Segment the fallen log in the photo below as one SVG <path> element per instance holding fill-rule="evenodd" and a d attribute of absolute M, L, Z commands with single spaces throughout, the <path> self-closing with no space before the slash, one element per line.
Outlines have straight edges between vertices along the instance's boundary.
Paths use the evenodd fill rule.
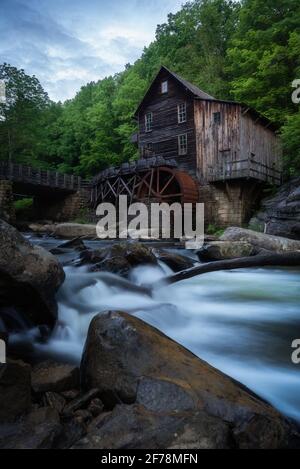
<path fill-rule="evenodd" d="M 168 284 L 172 284 L 199 275 L 211 272 L 223 270 L 230 270 L 255 267 L 261 267 L 274 266 L 281 267 L 300 266 L 300 251 L 295 252 L 291 252 L 280 254 L 267 254 L 241 258 L 217 261 L 206 263 L 168 276 L 162 280 L 155 282 L 151 285 L 152 289 L 158 289 Z"/>

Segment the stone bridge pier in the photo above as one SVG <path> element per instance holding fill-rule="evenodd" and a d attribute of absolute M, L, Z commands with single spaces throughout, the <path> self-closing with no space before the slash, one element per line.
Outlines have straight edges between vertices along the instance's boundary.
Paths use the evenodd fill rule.
<path fill-rule="evenodd" d="M 81 189 L 74 193 L 64 194 L 59 193 L 59 196 L 54 196 L 50 197 L 47 195 L 41 195 L 34 197 L 34 210 L 35 218 L 39 220 L 50 220 L 56 222 L 65 222 L 78 220 L 82 219 L 89 218 L 89 209 L 90 195 L 89 190 Z"/>
<path fill-rule="evenodd" d="M 11 224 L 15 224 L 15 211 L 13 201 L 14 203 L 13 192 L 13 184 L 11 181 L 0 179 L 0 218 Z"/>

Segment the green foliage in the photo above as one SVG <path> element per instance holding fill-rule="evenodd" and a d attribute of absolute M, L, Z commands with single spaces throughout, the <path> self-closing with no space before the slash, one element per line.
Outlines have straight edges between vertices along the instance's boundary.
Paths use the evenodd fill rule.
<path fill-rule="evenodd" d="M 218 227 L 212 224 L 209 224 L 206 230 L 206 234 L 208 235 L 212 235 L 218 237 L 222 236 L 224 232 L 224 229 Z"/>
<path fill-rule="evenodd" d="M 77 216 L 72 222 L 74 223 L 83 224 L 87 224 L 89 222 L 88 213 L 88 209 L 82 208 L 79 212 Z"/>
<path fill-rule="evenodd" d="M 17 219 L 21 220 L 25 220 L 27 221 L 33 218 L 33 199 L 31 198 L 24 198 L 14 202 L 14 206 L 16 214 Z"/>
<path fill-rule="evenodd" d="M 282 138 L 285 150 L 284 159 L 284 167 L 287 174 L 292 176 L 300 174 L 300 111 L 296 114 L 292 115 L 287 118 L 287 120 L 282 129 Z"/>
<path fill-rule="evenodd" d="M 142 57 L 132 65 L 127 65 L 123 72 L 83 86 L 73 100 L 56 104 L 51 102 L 36 78 L 27 76 L 24 71 L 6 64 L 0 65 L 0 79 L 5 79 L 8 91 L 8 105 L 0 105 L 0 159 L 10 159 L 49 169 L 57 167 L 59 171 L 78 174 L 88 177 L 109 166 L 137 158 L 137 147 L 131 143 L 131 136 L 136 130 L 136 123 L 133 119 L 134 111 L 161 65 L 165 65 L 217 98 L 224 99 L 234 99 L 253 107 L 276 123 L 281 129 L 285 153 L 284 163 L 286 175 L 300 173 L 299 107 L 291 102 L 292 81 L 300 77 L 300 4 L 298 0 L 243 0 L 239 2 L 228 0 L 194 0 L 185 4 L 178 13 L 169 15 L 167 22 L 157 27 L 156 38 L 143 52 Z"/>

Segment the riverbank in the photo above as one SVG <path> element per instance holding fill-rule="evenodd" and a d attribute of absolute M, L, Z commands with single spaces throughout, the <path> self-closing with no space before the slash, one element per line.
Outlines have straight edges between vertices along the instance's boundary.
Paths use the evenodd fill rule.
<path fill-rule="evenodd" d="M 173 269 L 161 259 L 150 257 L 152 264 L 138 263 L 130 250 L 125 254 L 132 264 L 126 274 L 126 278 L 94 268 L 102 259 L 79 266 L 84 249 L 70 245 L 60 248 L 57 255 L 65 270 L 66 279 L 58 294 L 58 321 L 49 341 L 37 340 L 34 344 L 34 351 L 39 357 L 39 364 L 31 362 L 31 379 L 36 373 L 36 368 L 45 366 L 45 360 L 72 362 L 71 368 L 78 368 L 89 325 L 95 314 L 109 310 L 122 310 L 153 325 L 209 363 L 244 383 L 272 403 L 287 415 L 297 418 L 299 377 L 297 367 L 293 367 L 290 360 L 290 338 L 294 334 L 300 297 L 298 293 L 299 274 L 298 269 L 266 269 L 231 272 L 216 272 L 155 291 L 150 297 L 143 292 L 141 285 L 157 281 L 174 272 L 174 256 L 188 257 L 188 262 L 195 265 L 200 261 L 194 253 L 167 249 L 164 259 L 173 259 Z M 158 397 L 145 406 L 145 402 L 123 402 L 121 407 L 110 404 L 103 396 L 103 391 L 93 394 L 94 382 L 86 388 L 72 382 L 68 384 L 72 389 L 51 388 L 40 392 L 32 387 L 30 394 L 34 399 L 31 403 L 21 427 L 19 421 L 17 434 L 21 434 L 31 420 L 36 423 L 37 433 L 42 434 L 41 420 L 46 414 L 55 437 L 48 444 L 52 447 L 59 444 L 68 447 L 78 443 L 78 447 L 100 447 L 99 438 L 108 446 L 121 447 L 126 444 L 117 430 L 127 425 L 131 447 L 147 446 L 152 431 L 157 433 L 164 422 L 171 422 L 170 427 L 178 424 L 179 444 L 199 445 L 199 440 L 187 440 L 172 410 L 163 419 L 157 409 L 147 409 L 147 405 L 164 402 L 164 396 L 172 396 L 172 387 L 160 384 L 146 372 L 147 396 L 153 395 L 154 389 L 160 389 Z M 201 410 L 189 408 L 183 411 L 190 413 L 183 421 L 200 436 L 202 444 L 206 441 L 207 447 L 228 447 L 228 430 L 222 416 L 214 416 L 212 410 L 205 414 L 196 414 Z M 236 436 L 234 445 L 253 447 L 286 445 L 273 438 L 258 442 L 252 438 L 264 428 L 261 420 L 257 430 L 250 429 L 242 434 L 247 436 L 246 440 Z M 30 240 L 53 251 L 60 242 L 52 238 L 37 238 L 27 235 Z M 110 245 L 101 242 L 83 241 L 84 247 L 95 252 L 110 249 Z M 177 443 L 172 441 L 167 430 L 157 447 L 173 447 Z M 63 443 L 60 437 L 64 432 L 74 435 L 73 440 Z M 75 406 L 70 417 L 65 416 L 63 409 L 71 403 Z M 117 435 L 114 440 L 103 439 L 110 431 Z M 140 428 L 141 439 L 131 430 L 136 427 Z M 171 368 L 167 363 L 165 381 L 170 382 L 168 374 Z M 121 390 L 121 400 L 127 385 L 125 380 Z M 141 337 L 138 350 L 143 353 L 143 341 Z M 161 360 L 159 353 L 155 352 L 151 355 L 157 360 Z M 185 392 L 182 403 L 191 402 Z M 206 422 L 205 430 L 200 425 L 199 417 Z M 126 356 L 126 351 L 119 350 L 117 356 Z M 26 342 L 26 334 L 22 334 L 23 350 Z M 83 434 L 78 431 L 78 418 L 83 430 Z M 175 396 L 182 396 L 180 389 L 176 388 Z M 119 340 L 118 347 L 129 342 Z M 132 358 L 124 364 L 132 367 Z M 234 408 L 239 404 L 234 398 Z M 187 376 L 182 382 L 189 382 Z M 80 400 L 75 403 L 80 392 Z M 145 323 L 145 333 L 148 327 Z"/>

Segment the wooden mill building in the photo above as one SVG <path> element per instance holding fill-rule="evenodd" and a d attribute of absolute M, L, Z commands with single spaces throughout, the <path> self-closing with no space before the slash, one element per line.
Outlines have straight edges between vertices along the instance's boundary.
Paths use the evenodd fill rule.
<path fill-rule="evenodd" d="M 217 226 L 240 225 L 248 221 L 256 204 L 262 196 L 262 191 L 266 184 L 281 184 L 281 162 L 282 152 L 279 139 L 276 134 L 276 127 L 267 119 L 252 109 L 240 103 L 216 99 L 185 80 L 165 67 L 161 68 L 134 114 L 138 124 L 138 132 L 136 142 L 139 148 L 140 160 L 134 163 L 126 163 L 119 168 L 112 168 L 101 173 L 94 180 L 94 202 L 112 199 L 121 193 L 128 193 L 133 200 L 148 200 L 192 202 L 205 202 L 206 222 Z"/>

